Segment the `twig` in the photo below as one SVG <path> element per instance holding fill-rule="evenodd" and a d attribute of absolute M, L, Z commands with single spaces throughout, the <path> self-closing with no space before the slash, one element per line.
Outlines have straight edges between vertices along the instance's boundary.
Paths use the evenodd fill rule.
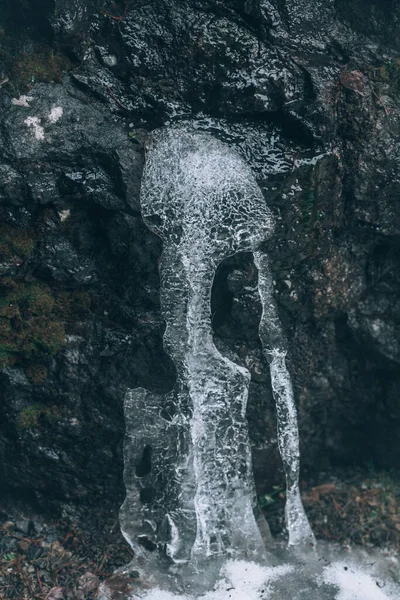
<path fill-rule="evenodd" d="M 6 78 L 1 81 L 0 82 L 0 88 L 9 81 L 9 78 Z"/>
<path fill-rule="evenodd" d="M 13 534 L 9 534 L 10 537 L 17 539 L 21 541 L 24 541 L 31 544 L 38 544 L 45 540 L 46 538 L 44 537 L 36 539 L 27 538 Z"/>
<path fill-rule="evenodd" d="M 36 569 L 36 574 L 39 586 L 42 594 L 44 594 L 44 591 L 42 583 L 40 578 L 39 569 Z"/>
<path fill-rule="evenodd" d="M 112 91 L 111 88 L 107 88 L 107 89 L 111 96 L 115 101 L 118 105 L 120 107 L 125 110 L 128 110 L 128 108 L 121 103 Z"/>
<path fill-rule="evenodd" d="M 112 19 L 116 21 L 123 21 L 126 17 L 128 4 L 126 1 L 125 6 L 124 12 L 123 14 L 119 16 L 113 15 L 105 11 L 101 10 L 100 13 L 111 18 Z"/>
<path fill-rule="evenodd" d="M 336 501 L 332 496 L 332 501 L 336 510 L 340 516 L 342 516 L 341 512 L 342 514 L 343 509 Z"/>
<path fill-rule="evenodd" d="M 318 524 L 317 527 L 327 538 L 332 539 L 332 535 L 330 534 L 321 527 Z"/>
<path fill-rule="evenodd" d="M 99 566 L 96 571 L 96 574 L 99 574 L 101 571 L 105 563 L 108 558 L 108 554 L 106 553 L 105 553 L 99 565 Z"/>
<path fill-rule="evenodd" d="M 377 98 L 378 102 L 380 103 L 384 110 L 387 117 L 389 117 L 390 112 L 389 110 L 383 102 L 374 91 L 372 91 L 373 95 Z"/>
<path fill-rule="evenodd" d="M 66 568 L 72 565 L 73 563 L 73 561 L 68 561 L 70 562 L 67 562 L 58 568 L 56 571 L 57 574 L 65 568 Z"/>

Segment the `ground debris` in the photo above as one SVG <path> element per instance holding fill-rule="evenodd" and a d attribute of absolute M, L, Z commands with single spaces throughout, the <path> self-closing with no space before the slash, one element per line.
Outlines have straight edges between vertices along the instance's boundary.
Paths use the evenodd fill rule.
<path fill-rule="evenodd" d="M 311 495 L 312 499 L 314 502 L 318 502 L 320 500 L 320 496 L 322 496 L 333 493 L 336 491 L 336 484 L 334 483 L 325 483 L 327 484 L 323 484 L 313 487 L 311 490 Z"/>
<path fill-rule="evenodd" d="M 83 522 L 62 520 L 36 524 L 30 520 L 27 529 L 29 536 L 18 534 L 18 522 L 8 515 L 0 524 L 0 600 L 96 600 L 100 583 L 112 575 L 115 569 L 129 562 L 132 558 L 132 554 L 116 527 L 111 527 L 115 522 L 115 515 L 106 531 L 92 522 Z"/>
<path fill-rule="evenodd" d="M 400 550 L 400 476 L 396 474 L 372 472 L 349 469 L 342 469 L 334 472 L 321 474 L 313 481 L 303 482 L 302 497 L 307 514 L 316 537 L 343 544 L 357 544 L 366 546 L 389 547 Z M 272 494 L 273 502 L 263 504 L 263 508 L 273 534 L 278 535 L 283 534 L 285 528 L 284 521 L 284 496 Z"/>
<path fill-rule="evenodd" d="M 46 597 L 46 600 L 63 600 L 64 598 L 63 589 L 59 586 L 52 588 L 49 593 Z"/>

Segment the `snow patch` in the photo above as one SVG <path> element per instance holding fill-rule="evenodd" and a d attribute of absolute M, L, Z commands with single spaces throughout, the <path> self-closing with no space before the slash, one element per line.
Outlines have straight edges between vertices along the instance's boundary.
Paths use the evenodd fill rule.
<path fill-rule="evenodd" d="M 220 572 L 219 578 L 213 590 L 200 595 L 192 594 L 178 594 L 157 588 L 133 594 L 130 600 L 203 600 L 322 600 L 393 600 L 399 600 L 399 587 L 387 577 L 387 569 L 383 568 L 382 558 L 375 554 L 368 558 L 347 556 L 348 560 L 338 559 L 323 567 L 317 555 L 313 559 L 305 555 L 303 560 L 297 559 L 293 565 L 293 558 L 286 556 L 289 561 L 276 566 L 264 566 L 244 560 L 232 560 L 225 563 Z M 332 553 L 337 554 L 337 549 L 332 548 Z M 100 599 L 105 600 L 104 594 Z"/>
<path fill-rule="evenodd" d="M 335 600 L 388 600 L 395 596 L 389 596 L 380 588 L 385 587 L 385 583 L 374 578 L 353 566 L 349 566 L 343 562 L 338 562 L 324 568 L 323 583 L 330 584 L 337 586 L 339 590 Z"/>
<path fill-rule="evenodd" d="M 71 212 L 70 209 L 63 209 L 65 210 L 60 210 L 58 213 L 59 217 L 62 222 L 66 221 L 70 216 Z"/>
<path fill-rule="evenodd" d="M 259 565 L 245 561 L 229 561 L 223 567 L 220 574 L 221 578 L 217 584 L 215 589 L 201 596 L 197 597 L 197 600 L 257 600 L 261 598 L 267 600 L 270 596 L 268 588 L 270 583 L 283 577 L 294 570 L 293 565 L 282 565 L 274 567 L 263 567 Z M 142 600 L 196 600 L 192 595 L 180 595 L 165 591 L 158 588 L 155 588 L 144 595 Z"/>

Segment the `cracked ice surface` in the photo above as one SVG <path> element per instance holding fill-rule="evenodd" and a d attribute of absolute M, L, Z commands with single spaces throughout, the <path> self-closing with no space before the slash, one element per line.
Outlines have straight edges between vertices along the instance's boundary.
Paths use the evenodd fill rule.
<path fill-rule="evenodd" d="M 130 391 L 125 401 L 126 437 L 124 448 L 126 499 L 121 509 L 122 532 L 139 557 L 146 556 L 147 564 L 159 567 L 164 559 L 164 566 L 191 564 L 204 572 L 205 560 L 215 575 L 201 578 L 204 590 L 211 585 L 227 558 L 265 561 L 265 549 L 259 526 L 262 522 L 257 509 L 246 418 L 246 410 L 250 373 L 220 354 L 213 343 L 210 310 L 211 289 L 216 269 L 221 261 L 238 252 L 253 252 L 260 273 L 259 290 L 264 309 L 260 332 L 267 358 L 270 362 L 274 395 L 278 406 L 278 435 L 288 486 L 287 516 L 290 543 L 308 542 L 312 536 L 298 493 L 299 450 L 296 414 L 290 380 L 286 367 L 283 339 L 272 295 L 272 284 L 267 265 L 259 247 L 273 232 L 273 219 L 249 166 L 230 148 L 208 135 L 184 128 L 157 132 L 149 149 L 143 177 L 141 195 L 142 215 L 147 225 L 163 239 L 163 252 L 160 270 L 162 310 L 166 325 L 164 347 L 174 362 L 177 372 L 175 389 L 163 397 L 141 389 Z"/>

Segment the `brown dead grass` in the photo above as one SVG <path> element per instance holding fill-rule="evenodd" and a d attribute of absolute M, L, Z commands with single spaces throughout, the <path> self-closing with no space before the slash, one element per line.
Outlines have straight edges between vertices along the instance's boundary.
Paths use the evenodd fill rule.
<path fill-rule="evenodd" d="M 390 546 L 400 551 L 400 477 L 395 474 L 350 472 L 335 475 L 326 475 L 307 485 L 303 484 L 302 494 L 304 505 L 312 527 L 317 538 L 344 544 L 354 544 L 383 547 Z M 268 496 L 270 500 L 264 503 L 264 512 L 274 534 L 282 534 L 284 527 L 283 511 L 285 499 L 284 490 Z"/>

